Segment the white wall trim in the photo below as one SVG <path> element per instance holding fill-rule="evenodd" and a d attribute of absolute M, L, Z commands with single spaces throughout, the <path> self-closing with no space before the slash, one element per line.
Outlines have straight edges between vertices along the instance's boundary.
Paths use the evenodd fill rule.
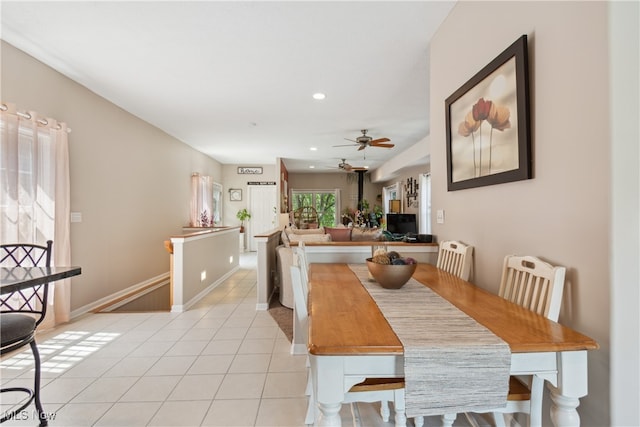
<path fill-rule="evenodd" d="M 170 273 L 168 272 L 162 274 L 138 283 L 119 291 L 104 297 L 98 300 L 72 311 L 70 314 L 72 320 L 96 309 L 101 306 L 108 304 L 126 295 L 137 291 L 155 282 L 161 282 L 160 285 L 170 280 Z M 136 295 L 137 298 L 140 295 Z"/>

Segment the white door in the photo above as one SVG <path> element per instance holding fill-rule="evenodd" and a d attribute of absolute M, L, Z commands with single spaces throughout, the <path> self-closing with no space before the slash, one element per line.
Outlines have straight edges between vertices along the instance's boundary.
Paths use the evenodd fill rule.
<path fill-rule="evenodd" d="M 249 251 L 257 251 L 257 247 L 254 237 L 257 234 L 263 233 L 277 227 L 278 225 L 278 219 L 276 209 L 277 200 L 276 187 L 275 185 L 248 185 L 248 210 L 251 215 L 251 219 L 247 223 L 246 227 L 247 233 L 246 232 L 247 246 Z"/>

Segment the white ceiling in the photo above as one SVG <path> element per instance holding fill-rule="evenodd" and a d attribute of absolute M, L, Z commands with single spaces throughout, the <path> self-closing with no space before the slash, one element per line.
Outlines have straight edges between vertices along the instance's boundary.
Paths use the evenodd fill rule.
<path fill-rule="evenodd" d="M 117 105 L 225 164 L 267 164 L 282 156 L 289 171 L 309 171 L 309 165 L 316 165 L 315 171 L 331 171 L 343 157 L 352 165 L 374 168 L 424 138 L 429 132 L 429 40 L 452 7 L 454 1 L 370 2 L 295 2 L 235 1 L 163 2 L 1 2 L 1 38 Z M 396 146 L 392 149 L 378 148 L 332 147 L 356 138 L 365 127 L 373 138 L 388 137 Z M 314 92 L 326 93 L 324 102 L 311 99 Z"/>

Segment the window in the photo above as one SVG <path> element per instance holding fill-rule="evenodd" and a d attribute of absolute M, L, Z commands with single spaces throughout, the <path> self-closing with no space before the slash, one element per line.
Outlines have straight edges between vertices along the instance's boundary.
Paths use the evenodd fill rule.
<path fill-rule="evenodd" d="M 222 211 L 223 201 L 222 197 L 223 191 L 223 187 L 221 184 L 214 182 L 213 185 L 213 208 L 212 206 L 214 224 L 218 225 L 222 223 Z"/>
<path fill-rule="evenodd" d="M 305 207 L 311 207 L 315 209 L 318 217 L 318 226 L 323 226 L 334 227 L 338 222 L 338 214 L 340 210 L 339 205 L 339 190 L 292 190 L 292 210 L 295 211 L 300 208 Z"/>
<path fill-rule="evenodd" d="M 419 222 L 420 226 L 420 233 L 425 234 L 431 234 L 431 181 L 430 174 L 420 174 L 420 181 L 420 218 Z"/>

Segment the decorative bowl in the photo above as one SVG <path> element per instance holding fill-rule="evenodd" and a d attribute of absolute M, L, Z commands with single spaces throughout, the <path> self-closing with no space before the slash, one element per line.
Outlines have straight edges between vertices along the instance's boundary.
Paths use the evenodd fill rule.
<path fill-rule="evenodd" d="M 366 262 L 370 274 L 383 288 L 392 289 L 398 289 L 405 285 L 416 270 L 417 264 L 396 265 L 392 264 L 380 264 L 372 262 L 371 258 L 367 258 Z"/>

